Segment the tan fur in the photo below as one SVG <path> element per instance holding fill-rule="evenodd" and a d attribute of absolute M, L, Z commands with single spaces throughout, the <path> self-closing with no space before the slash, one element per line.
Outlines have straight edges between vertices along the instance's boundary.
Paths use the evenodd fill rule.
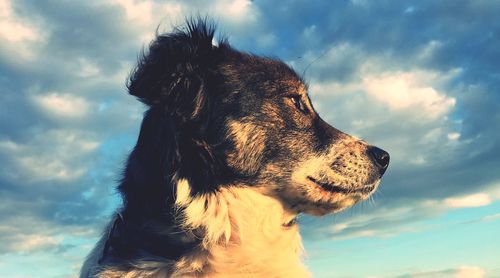
<path fill-rule="evenodd" d="M 155 263 L 157 264 L 148 264 L 145 268 L 145 265 L 138 263 L 136 268 L 131 270 L 124 270 L 116 268 L 110 267 L 112 268 L 107 268 L 98 274 L 96 277 L 101 278 L 161 278 L 172 277 L 168 270 L 170 265 L 160 262 Z"/>
<path fill-rule="evenodd" d="M 380 179 L 373 180 L 369 174 L 374 171 L 372 163 L 366 154 L 368 146 L 365 142 L 348 135 L 341 135 L 335 144 L 331 145 L 329 149 L 309 155 L 305 152 L 303 157 L 290 166 L 291 170 L 290 181 L 286 184 L 267 183 L 265 179 L 255 185 L 261 193 L 281 200 L 283 204 L 288 205 L 294 211 L 303 212 L 314 215 L 323 215 L 338 212 L 351 206 L 358 202 L 366 199 L 377 189 Z M 309 176 L 347 189 L 351 188 L 354 191 L 347 193 L 333 192 L 325 190 L 309 179 Z M 283 165 L 267 164 L 261 171 L 267 176 L 280 175 Z M 354 192 L 361 188 L 371 188 L 371 192 Z"/>
<path fill-rule="evenodd" d="M 203 242 L 200 250 L 180 260 L 175 266 L 175 270 L 172 276 L 185 277 L 309 277 L 308 272 L 302 264 L 300 258 L 302 251 L 301 240 L 297 225 L 287 227 L 283 226 L 296 216 L 292 213 L 286 210 L 278 200 L 264 195 L 251 188 L 232 186 L 225 188 L 221 188 L 218 192 L 204 195 L 193 198 L 189 196 L 189 185 L 186 180 L 181 180 L 178 184 L 176 204 L 182 210 L 184 228 L 194 231 L 200 228 L 204 233 Z"/>
<path fill-rule="evenodd" d="M 259 163 L 265 147 L 266 134 L 264 130 L 253 123 L 243 121 L 230 120 L 227 124 L 229 130 L 228 134 L 229 138 L 233 140 L 235 144 L 235 148 L 239 151 L 234 154 L 228 156 L 228 164 L 238 169 L 247 173 L 251 173 L 257 170 L 260 164 Z"/>

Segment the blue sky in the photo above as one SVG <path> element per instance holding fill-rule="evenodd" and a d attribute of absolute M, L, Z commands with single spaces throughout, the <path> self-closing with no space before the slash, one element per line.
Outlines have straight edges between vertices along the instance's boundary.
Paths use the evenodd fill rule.
<path fill-rule="evenodd" d="M 500 109 L 500 1 L 494 1 L 266 1 L 226 0 L 204 1 L 145 1 L 123 0 L 101 1 L 44 1 L 0 0 L 0 166 L 0 277 L 75 277 L 83 258 L 94 243 L 108 217 L 121 204 L 114 190 L 125 158 L 135 142 L 144 107 L 125 92 L 125 80 L 141 49 L 153 38 L 156 28 L 167 32 L 182 22 L 185 15 L 210 14 L 219 24 L 219 35 L 226 35 L 233 46 L 242 50 L 280 58 L 300 72 L 309 83 L 313 102 L 324 119 L 337 128 L 364 139 L 391 152 L 391 165 L 378 192 L 368 201 L 340 214 L 318 218 L 303 216 L 300 220 L 307 256 L 306 260 L 315 277 L 384 277 L 397 278 L 500 277 Z"/>

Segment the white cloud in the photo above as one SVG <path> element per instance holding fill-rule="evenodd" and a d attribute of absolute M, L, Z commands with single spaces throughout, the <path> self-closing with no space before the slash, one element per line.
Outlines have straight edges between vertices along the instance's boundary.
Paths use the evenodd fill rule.
<path fill-rule="evenodd" d="M 29 20 L 25 18 L 21 18 L 16 15 L 11 0 L 0 0 L 0 56 L 5 55 L 4 59 L 8 60 L 12 65 L 23 66 L 24 62 L 33 60 L 37 55 L 39 48 L 45 43 L 47 35 L 47 31 L 40 26 L 44 23 L 35 20 L 34 17 L 30 17 Z M 2 52 L 8 53 L 8 55 L 3 54 Z"/>
<path fill-rule="evenodd" d="M 392 207 L 381 207 L 375 208 L 369 212 L 364 211 L 360 214 L 351 215 L 348 219 L 336 220 L 334 224 L 329 227 L 315 231 L 320 235 L 328 235 L 331 239 L 338 240 L 342 240 L 366 237 L 382 237 L 382 238 L 395 236 L 402 233 L 408 233 L 417 232 L 427 227 L 412 225 L 415 223 L 409 223 L 408 219 L 415 221 L 420 221 L 423 215 L 439 215 L 443 210 L 441 207 L 437 206 L 438 202 L 434 201 L 425 201 L 406 206 Z"/>
<path fill-rule="evenodd" d="M 493 200 L 491 196 L 485 193 L 475 193 L 477 194 L 473 194 L 459 197 L 445 198 L 444 203 L 447 207 L 454 208 L 458 208 L 477 207 L 489 205 Z"/>
<path fill-rule="evenodd" d="M 464 265 L 453 268 L 441 270 L 429 271 L 415 271 L 410 273 L 406 273 L 396 277 L 426 278 L 482 278 L 486 277 L 486 272 L 483 268 L 476 266 L 468 266 Z"/>
<path fill-rule="evenodd" d="M 480 221 L 486 222 L 490 221 L 494 221 L 498 219 L 500 219 L 500 213 L 496 213 L 498 214 L 489 215 L 485 216 L 480 219 Z"/>
<path fill-rule="evenodd" d="M 30 235 L 22 235 L 19 237 L 17 242 L 9 244 L 11 245 L 10 249 L 15 252 L 32 252 L 37 250 L 49 248 L 53 248 L 60 243 L 61 239 L 56 237 L 36 234 Z"/>
<path fill-rule="evenodd" d="M 13 152 L 18 151 L 22 149 L 22 146 L 12 141 L 0 141 L 0 151 L 4 151 Z"/>
<path fill-rule="evenodd" d="M 246 23 L 256 20 L 256 11 L 253 6 L 251 1 L 247 0 L 217 0 L 213 6 L 214 12 L 219 16 L 229 22 L 239 24 Z"/>
<path fill-rule="evenodd" d="M 62 226 L 56 225 L 50 221 L 41 220 L 25 214 L 21 215 L 11 215 L 5 214 L 0 225 L 0 255 L 7 253 L 16 253 L 29 254 L 35 252 L 42 251 L 47 253 L 51 253 L 55 251 L 69 240 L 76 238 L 86 239 L 95 236 L 95 227 L 89 226 Z M 34 202 L 29 209 L 37 209 L 40 204 Z"/>
<path fill-rule="evenodd" d="M 486 276 L 486 274 L 485 270 L 479 267 L 475 266 L 462 266 L 457 269 L 457 270 L 453 277 L 456 278 L 482 278 Z"/>
<path fill-rule="evenodd" d="M 454 132 L 450 133 L 449 132 L 447 136 L 449 140 L 458 140 L 460 137 L 461 136 L 460 133 Z"/>
<path fill-rule="evenodd" d="M 32 26 L 31 26 L 24 21 L 16 17 L 13 11 L 12 4 L 11 0 L 0 0 L 0 36 L 10 42 L 37 41 L 41 39 L 40 33 Z"/>
<path fill-rule="evenodd" d="M 363 79 L 363 86 L 367 93 L 379 101 L 387 105 L 390 109 L 397 110 L 406 110 L 410 109 L 418 112 L 419 115 L 424 118 L 435 119 L 443 116 L 449 113 L 451 109 L 455 106 L 456 98 L 446 96 L 446 94 L 435 89 L 428 80 L 429 76 L 429 72 L 419 71 L 414 72 L 388 73 L 379 76 L 368 76 Z"/>
<path fill-rule="evenodd" d="M 0 142 L 0 153 L 5 157 L 9 157 L 12 162 L 8 169 L 3 169 L 0 172 L 4 177 L 26 184 L 34 182 L 51 180 L 70 181 L 82 176 L 86 173 L 89 161 L 83 162 L 79 161 L 97 149 L 100 143 L 84 132 L 80 131 L 62 130 L 49 130 L 33 137 L 30 142 L 23 144 L 5 140 Z"/>
<path fill-rule="evenodd" d="M 84 99 L 80 97 L 67 93 L 50 92 L 44 95 L 36 95 L 32 97 L 35 104 L 43 110 L 49 114 L 56 116 L 76 118 L 82 117 L 86 115 L 90 107 L 89 103 Z"/>
<path fill-rule="evenodd" d="M 103 5 L 112 5 L 124 11 L 127 28 L 131 34 L 133 30 L 138 36 L 138 40 L 143 44 L 148 44 L 154 37 L 156 28 L 159 24 L 169 30 L 172 26 L 177 26 L 183 22 L 184 18 L 187 14 L 188 8 L 186 3 L 169 1 L 165 3 L 153 1 L 127 0 L 113 0 L 108 2 L 104 0 Z"/>
<path fill-rule="evenodd" d="M 26 175 L 38 181 L 43 180 L 58 180 L 67 181 L 72 180 L 84 174 L 86 169 L 82 168 L 71 168 L 67 166 L 64 162 L 56 159 L 51 159 L 46 156 L 42 157 L 32 156 L 27 156 L 25 157 L 21 157 L 17 159 L 20 168 L 24 169 L 23 175 Z M 29 180 L 26 176 L 25 180 Z"/>
<path fill-rule="evenodd" d="M 94 63 L 84 58 L 79 58 L 78 60 L 79 66 L 79 70 L 76 75 L 83 78 L 87 78 L 97 76 L 100 72 L 100 68 Z"/>
<path fill-rule="evenodd" d="M 147 25 L 151 25 L 153 22 L 153 3 L 149 1 L 124 0 L 113 0 L 109 2 L 118 6 L 123 9 L 128 20 L 136 24 Z"/>

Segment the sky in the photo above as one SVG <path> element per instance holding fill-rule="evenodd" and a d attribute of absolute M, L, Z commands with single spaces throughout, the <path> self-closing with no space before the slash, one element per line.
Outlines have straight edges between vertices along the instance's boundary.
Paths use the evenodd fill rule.
<path fill-rule="evenodd" d="M 391 164 L 379 189 L 372 198 L 342 213 L 318 218 L 302 216 L 299 220 L 307 254 L 305 260 L 314 277 L 443 278 L 467 278 L 500 277 L 500 69 L 500 1 L 470 0 L 369 1 L 365 0 L 313 1 L 216 0 L 164 1 L 115 0 L 105 1 L 46 1 L 0 0 L 0 277 L 75 277 L 85 256 L 92 247 L 109 217 L 121 202 L 115 190 L 124 162 L 136 139 L 145 107 L 125 92 L 125 81 L 142 49 L 154 38 L 155 31 L 167 32 L 191 15 L 210 15 L 219 25 L 217 36 L 226 36 L 235 48 L 257 54 L 280 58 L 303 75 L 309 84 L 311 98 L 320 115 L 332 125 L 382 148 L 391 153 Z"/>

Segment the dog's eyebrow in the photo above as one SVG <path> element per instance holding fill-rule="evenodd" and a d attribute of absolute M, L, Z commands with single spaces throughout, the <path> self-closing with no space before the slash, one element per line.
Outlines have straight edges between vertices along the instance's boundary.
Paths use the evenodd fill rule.
<path fill-rule="evenodd" d="M 298 92 L 301 94 L 307 95 L 308 91 L 308 87 L 309 88 L 307 83 L 305 83 L 301 80 L 298 82 L 300 82 L 298 88 Z"/>
<path fill-rule="evenodd" d="M 282 96 L 284 97 L 294 95 L 307 95 L 307 90 L 305 87 L 301 86 L 282 86 L 277 92 L 275 95 L 276 96 Z"/>
<path fill-rule="evenodd" d="M 305 88 L 306 92 L 310 91 L 309 90 L 309 83 L 303 80 L 301 80 L 303 85 Z"/>

